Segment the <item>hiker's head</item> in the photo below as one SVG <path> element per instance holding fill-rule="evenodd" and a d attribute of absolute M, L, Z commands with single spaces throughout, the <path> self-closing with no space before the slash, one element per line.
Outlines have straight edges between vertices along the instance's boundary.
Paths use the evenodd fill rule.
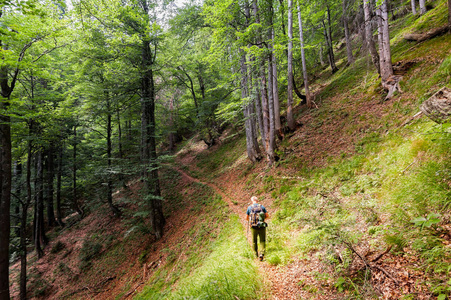
<path fill-rule="evenodd" d="M 258 198 L 256 196 L 252 196 L 251 199 L 252 203 L 257 203 L 258 202 Z"/>

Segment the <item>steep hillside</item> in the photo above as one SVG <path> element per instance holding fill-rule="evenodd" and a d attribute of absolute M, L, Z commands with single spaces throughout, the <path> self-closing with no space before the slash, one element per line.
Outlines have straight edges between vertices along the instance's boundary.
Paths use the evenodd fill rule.
<path fill-rule="evenodd" d="M 196 137 L 186 141 L 175 155 L 162 165 L 161 171 L 167 221 L 164 238 L 156 242 L 138 212 L 140 181 L 129 182 L 128 188 L 115 192 L 114 201 L 124 212 L 122 218 L 115 218 L 105 206 L 100 206 L 80 221 L 74 216 L 66 221 L 70 226 L 52 233 L 44 258 L 30 257 L 30 291 L 35 298 L 48 299 L 382 299 L 445 299 L 451 295 L 451 137 L 448 125 L 439 126 L 425 117 L 412 119 L 420 104 L 443 86 L 451 87 L 451 35 L 447 34 L 419 43 L 408 42 L 402 38 L 406 33 L 425 32 L 446 23 L 446 2 L 442 1 L 423 17 L 398 19 L 392 27 L 392 51 L 397 72 L 404 77 L 400 83 L 404 92 L 385 102 L 379 76 L 371 68 L 369 58 L 365 56 L 346 68 L 344 60 L 339 61 L 339 71 L 333 76 L 328 68 L 313 83 L 316 108 L 296 107 L 296 117 L 301 126 L 278 142 L 278 162 L 270 169 L 263 160 L 255 165 L 246 159 L 245 138 L 241 130 L 229 129 L 220 138 L 221 142 L 208 150 Z M 252 195 L 257 195 L 270 212 L 266 261 L 260 262 L 253 258 L 246 229 L 245 212 Z M 18 298 L 17 276 L 19 271 L 17 264 L 12 266 L 13 297 Z"/>

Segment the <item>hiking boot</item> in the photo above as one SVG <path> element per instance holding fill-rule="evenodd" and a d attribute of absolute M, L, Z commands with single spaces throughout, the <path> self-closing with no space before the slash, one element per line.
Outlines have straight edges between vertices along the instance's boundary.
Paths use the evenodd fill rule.
<path fill-rule="evenodd" d="M 259 259 L 261 261 L 263 261 L 264 255 L 265 254 L 260 254 Z"/>

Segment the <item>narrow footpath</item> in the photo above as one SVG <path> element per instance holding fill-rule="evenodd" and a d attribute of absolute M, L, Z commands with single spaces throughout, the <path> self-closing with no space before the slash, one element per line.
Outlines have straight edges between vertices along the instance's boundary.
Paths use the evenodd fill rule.
<path fill-rule="evenodd" d="M 294 262 L 286 266 L 273 266 L 266 262 L 265 261 L 261 262 L 256 259 L 260 272 L 266 283 L 270 285 L 267 289 L 269 293 L 267 299 L 278 300 L 305 299 L 311 299 L 312 295 L 316 299 L 322 299 L 322 297 L 314 296 L 302 288 L 302 286 L 298 283 L 304 281 L 307 271 L 299 261 Z M 221 195 L 222 199 L 227 203 L 232 211 L 238 215 L 244 230 L 243 234 L 246 234 L 247 224 L 245 211 L 247 203 L 242 203 L 244 199 L 232 199 L 228 194 L 212 183 L 202 181 L 189 175 L 189 174 L 179 168 L 174 167 L 184 178 L 190 181 L 200 183 L 211 187 L 217 194 Z M 335 299 L 330 295 L 325 295 L 324 299 Z M 247 236 L 249 245 L 251 246 L 251 239 Z M 270 220 L 269 222 L 268 222 L 271 227 Z"/>

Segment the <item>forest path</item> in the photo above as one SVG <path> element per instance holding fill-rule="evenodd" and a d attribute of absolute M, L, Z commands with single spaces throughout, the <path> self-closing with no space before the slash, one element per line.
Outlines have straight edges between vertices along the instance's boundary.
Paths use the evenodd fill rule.
<path fill-rule="evenodd" d="M 302 264 L 294 263 L 287 266 L 274 266 L 265 261 L 261 262 L 256 258 L 255 260 L 258 264 L 260 273 L 265 283 L 271 285 L 264 290 L 269 293 L 265 299 L 280 300 L 300 299 L 301 295 L 305 297 L 311 298 L 312 295 L 307 292 L 302 290 L 298 282 L 302 280 L 307 270 L 303 268 Z M 206 185 L 213 189 L 217 194 L 221 195 L 222 199 L 226 202 L 231 210 L 238 215 L 245 231 L 247 231 L 247 223 L 245 211 L 250 200 L 245 197 L 236 197 L 239 188 L 232 191 L 235 197 L 228 196 L 229 191 L 225 192 L 215 184 L 198 179 L 193 177 L 178 167 L 172 167 L 181 174 L 185 179 Z M 250 236 L 247 232 L 242 232 L 246 235 L 250 248 L 252 243 Z"/>

